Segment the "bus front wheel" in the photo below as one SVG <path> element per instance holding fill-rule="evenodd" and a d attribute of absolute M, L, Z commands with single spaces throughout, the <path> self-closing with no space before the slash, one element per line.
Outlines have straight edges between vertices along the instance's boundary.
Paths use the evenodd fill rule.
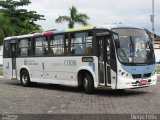
<path fill-rule="evenodd" d="M 27 70 L 23 70 L 21 73 L 21 80 L 20 78 L 21 84 L 22 86 L 26 87 L 30 86 L 31 83 L 30 80 L 29 74 Z"/>
<path fill-rule="evenodd" d="M 86 73 L 84 79 L 84 84 L 85 92 L 89 94 L 93 93 L 94 91 L 94 84 L 92 76 L 90 74 Z"/>

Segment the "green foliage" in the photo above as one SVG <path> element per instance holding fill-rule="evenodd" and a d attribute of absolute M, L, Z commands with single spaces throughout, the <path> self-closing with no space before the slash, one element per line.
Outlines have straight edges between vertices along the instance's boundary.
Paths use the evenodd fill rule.
<path fill-rule="evenodd" d="M 18 35 L 27 34 L 33 31 L 41 30 L 41 26 L 38 25 L 33 22 L 40 20 L 44 20 L 44 16 L 42 15 L 37 14 L 36 11 L 28 11 L 25 9 L 21 9 L 24 6 L 28 6 L 31 2 L 28 0 L 22 0 L 18 1 L 14 0 L 0 0 L 0 34 L 0 44 L 1 44 L 3 39 L 6 37 L 10 36 L 14 36 Z M 20 6 L 21 8 L 19 8 Z"/>
<path fill-rule="evenodd" d="M 60 16 L 54 21 L 57 23 L 61 23 L 66 21 L 67 23 L 68 21 L 68 27 L 70 28 L 74 28 L 74 26 L 76 23 L 79 24 L 84 25 L 88 25 L 87 21 L 89 18 L 86 14 L 80 13 L 79 14 L 77 10 L 73 5 L 72 8 L 68 9 L 70 10 L 70 16 Z"/>
<path fill-rule="evenodd" d="M 5 16 L 4 14 L 0 12 L 0 24 L 1 22 L 0 27 L 0 44 L 2 44 L 2 41 L 5 37 L 15 35 L 16 34 L 14 29 L 16 28 L 14 27 L 10 27 L 13 26 L 11 22 L 10 21 L 9 17 Z"/>
<path fill-rule="evenodd" d="M 0 77 L 3 77 L 4 73 L 3 75 L 3 71 L 4 70 L 0 69 Z"/>

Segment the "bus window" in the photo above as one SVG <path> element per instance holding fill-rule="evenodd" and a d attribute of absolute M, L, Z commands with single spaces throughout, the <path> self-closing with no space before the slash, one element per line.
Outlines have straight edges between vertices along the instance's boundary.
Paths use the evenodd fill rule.
<path fill-rule="evenodd" d="M 71 53 L 74 54 L 92 54 L 92 50 L 93 52 L 92 47 L 92 36 L 87 36 L 89 35 L 85 32 L 83 33 L 76 33 L 74 36 L 72 33 L 71 37 L 72 35 L 71 44 Z"/>
<path fill-rule="evenodd" d="M 89 55 L 93 54 L 92 42 L 93 38 L 91 31 L 90 34 L 89 32 L 87 37 L 86 35 L 86 54 Z"/>
<path fill-rule="evenodd" d="M 70 49 L 69 45 L 69 41 L 68 36 L 65 36 L 64 45 L 64 54 L 69 54 L 70 52 L 70 50 L 69 47 Z"/>
<path fill-rule="evenodd" d="M 51 51 L 50 49 L 51 56 L 52 55 L 63 55 L 64 53 L 64 35 L 57 35 L 53 37 L 51 37 L 50 46 Z"/>
<path fill-rule="evenodd" d="M 31 55 L 31 41 L 28 39 L 23 39 L 19 41 L 19 45 L 18 54 L 20 56 L 26 56 Z"/>
<path fill-rule="evenodd" d="M 48 43 L 45 37 L 38 37 L 40 38 L 35 38 L 35 55 L 37 56 L 41 56 L 49 54 L 48 53 Z"/>
<path fill-rule="evenodd" d="M 5 41 L 4 44 L 4 58 L 10 58 L 11 56 L 11 50 L 10 41 Z"/>
<path fill-rule="evenodd" d="M 85 53 L 85 49 L 86 49 L 84 45 L 85 41 L 85 38 L 86 34 L 84 33 L 77 33 L 77 35 L 76 33 L 74 37 L 71 41 L 71 46 L 73 55 L 74 54 L 84 54 Z"/>

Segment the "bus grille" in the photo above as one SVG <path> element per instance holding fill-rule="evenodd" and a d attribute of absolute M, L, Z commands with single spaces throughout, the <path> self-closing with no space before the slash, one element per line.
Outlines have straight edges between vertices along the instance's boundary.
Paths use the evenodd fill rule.
<path fill-rule="evenodd" d="M 150 77 L 151 75 L 151 73 L 147 73 L 143 75 L 141 74 L 132 74 L 132 77 L 135 78 L 142 78 L 142 76 L 145 77 Z"/>

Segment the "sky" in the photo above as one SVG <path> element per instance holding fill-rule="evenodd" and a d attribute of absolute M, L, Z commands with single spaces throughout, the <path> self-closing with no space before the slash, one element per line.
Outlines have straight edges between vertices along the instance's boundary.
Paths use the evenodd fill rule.
<path fill-rule="evenodd" d="M 42 20 L 35 23 L 41 25 L 44 30 L 49 30 L 53 29 L 62 30 L 67 29 L 67 23 L 61 24 L 59 24 L 55 23 L 55 19 L 60 15 L 69 15 L 69 10 L 72 6 L 72 5 L 76 7 L 78 11 L 79 12 L 87 14 L 90 18 L 88 21 L 91 25 L 98 25 L 109 24 L 122 23 L 123 25 L 127 25 L 139 27 L 146 28 L 151 31 L 152 29 L 152 24 L 150 20 L 150 16 L 152 13 L 152 0 L 29 0 L 32 2 L 26 7 L 29 11 L 34 10 L 32 11 L 37 11 L 38 14 L 40 14 L 44 15 L 46 20 Z M 160 35 L 160 0 L 154 0 L 155 2 L 155 33 Z M 79 25 L 75 26 L 79 28 Z"/>

